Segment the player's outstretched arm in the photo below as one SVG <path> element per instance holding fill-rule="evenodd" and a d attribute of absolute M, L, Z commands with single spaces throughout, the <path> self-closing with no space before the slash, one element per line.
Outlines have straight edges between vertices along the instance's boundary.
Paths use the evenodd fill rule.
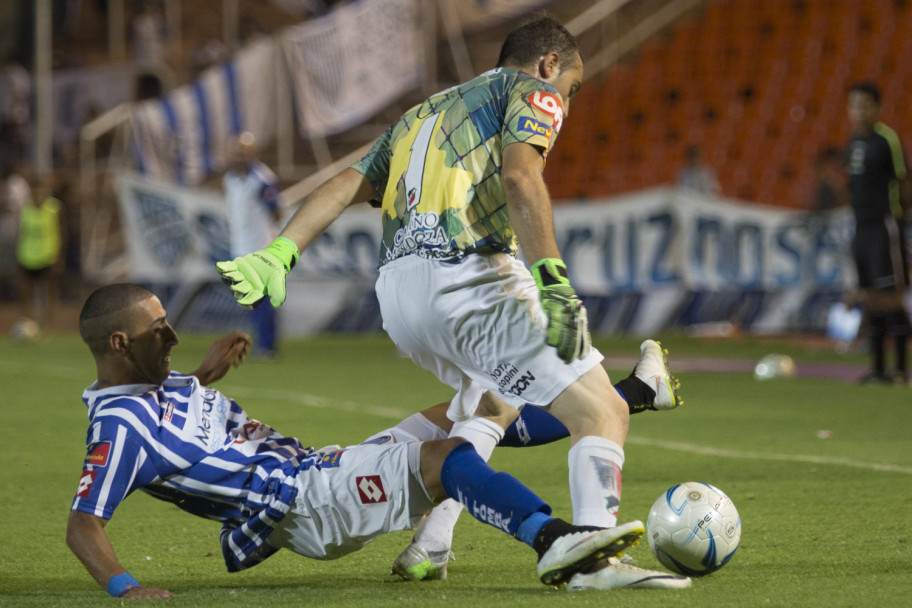
<path fill-rule="evenodd" d="M 284 302 L 286 295 L 285 278 L 297 262 L 300 253 L 328 227 L 345 209 L 353 204 L 370 200 L 376 196 L 376 192 L 368 180 L 354 169 L 349 168 L 344 170 L 319 187 L 305 199 L 279 237 L 265 249 L 228 261 L 216 263 L 216 267 L 224 282 L 228 284 L 239 305 L 246 308 L 256 308 L 267 295 L 273 307 L 278 307 Z"/>
<path fill-rule="evenodd" d="M 193 373 L 203 385 L 208 385 L 224 377 L 231 367 L 237 367 L 244 362 L 252 340 L 247 334 L 235 331 L 217 341 L 210 346 L 199 368 Z"/>
<path fill-rule="evenodd" d="M 113 596 L 128 599 L 166 599 L 172 597 L 171 592 L 163 589 L 138 585 L 119 562 L 104 528 L 108 520 L 93 515 L 73 510 L 70 514 L 67 526 L 66 540 L 69 547 L 100 586 Z"/>

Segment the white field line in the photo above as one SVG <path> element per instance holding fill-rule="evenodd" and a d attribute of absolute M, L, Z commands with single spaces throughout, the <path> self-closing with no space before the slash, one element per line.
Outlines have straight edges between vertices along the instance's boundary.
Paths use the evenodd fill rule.
<path fill-rule="evenodd" d="M 248 410 L 255 408 L 255 401 L 259 399 L 267 399 L 275 401 L 282 401 L 312 407 L 363 413 L 396 420 L 400 420 L 416 412 L 394 408 L 367 404 L 353 401 L 337 400 L 307 393 L 284 389 L 255 389 L 227 384 L 221 387 L 215 386 L 230 397 L 238 401 L 241 406 Z"/>
<path fill-rule="evenodd" d="M 643 437 L 628 436 L 626 442 L 632 444 L 649 446 L 674 451 L 703 455 L 734 458 L 773 461 L 796 462 L 809 464 L 830 465 L 856 468 L 868 470 L 912 474 L 912 467 L 908 467 L 890 464 L 872 463 L 848 459 L 803 455 L 773 454 L 764 452 L 756 452 L 722 449 L 700 445 L 660 440 Z"/>
<path fill-rule="evenodd" d="M 715 448 L 709 446 L 661 440 L 638 436 L 627 436 L 627 443 L 655 447 L 672 451 L 711 456 L 768 461 L 776 461 L 848 467 L 874 471 L 892 472 L 912 475 L 912 467 L 889 464 L 866 462 L 848 459 L 805 455 L 776 454 Z M 415 412 L 351 401 L 335 400 L 307 393 L 283 389 L 254 389 L 237 385 L 227 384 L 219 388 L 228 395 L 239 400 L 242 407 L 246 404 L 256 406 L 252 402 L 258 399 L 267 399 L 292 403 L 305 406 L 371 414 L 379 417 L 399 420 Z M 59 366 L 44 366 L 39 369 L 29 369 L 13 361 L 4 361 L 5 372 L 22 373 L 37 373 L 54 378 L 67 378 L 88 377 L 82 369 Z"/>
<path fill-rule="evenodd" d="M 721 449 L 700 445 L 666 441 L 638 436 L 627 436 L 627 443 L 656 447 L 669 450 L 710 456 L 771 461 L 779 461 L 836 466 L 845 466 L 868 470 L 912 474 L 912 468 L 897 465 L 865 462 L 847 459 L 802 455 L 772 454 L 768 453 Z M 415 412 L 386 407 L 376 406 L 349 401 L 335 401 L 319 396 L 291 391 L 274 389 L 263 391 L 244 390 L 240 388 L 232 387 L 225 393 L 240 396 L 242 392 L 246 392 L 246 397 L 253 399 L 258 397 L 291 402 L 311 407 L 328 408 L 356 412 L 368 413 L 381 417 L 401 419 Z"/>

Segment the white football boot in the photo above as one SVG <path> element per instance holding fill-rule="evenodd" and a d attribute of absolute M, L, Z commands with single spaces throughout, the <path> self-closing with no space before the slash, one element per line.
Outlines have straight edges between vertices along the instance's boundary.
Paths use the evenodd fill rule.
<path fill-rule="evenodd" d="M 667 364 L 667 350 L 662 348 L 660 343 L 653 340 L 646 340 L 641 345 L 641 357 L 634 369 L 633 374 L 655 391 L 655 398 L 653 404 L 647 409 L 660 410 L 668 410 L 682 405 L 683 401 L 678 392 L 680 388 L 680 382 L 670 374 Z"/>
<path fill-rule="evenodd" d="M 430 553 L 419 544 L 412 542 L 407 547 L 395 560 L 390 574 L 395 574 L 407 581 L 432 580 L 445 580 L 447 576 L 447 566 L 449 559 L 453 559 L 453 554 L 448 550 Z"/>
<path fill-rule="evenodd" d="M 603 529 L 588 528 L 564 534 L 557 537 L 539 559 L 537 569 L 540 580 L 547 585 L 561 586 L 575 574 L 591 568 L 601 559 L 618 555 L 627 548 L 636 544 L 645 530 L 643 523 L 639 521 L 634 521 L 611 528 Z"/>
<path fill-rule="evenodd" d="M 574 575 L 570 580 L 566 589 L 570 591 L 595 590 L 608 590 L 629 588 L 636 589 L 681 589 L 690 587 L 692 582 L 690 578 L 665 572 L 643 569 L 623 562 L 616 558 L 608 558 L 606 567 L 590 572 L 581 572 Z"/>

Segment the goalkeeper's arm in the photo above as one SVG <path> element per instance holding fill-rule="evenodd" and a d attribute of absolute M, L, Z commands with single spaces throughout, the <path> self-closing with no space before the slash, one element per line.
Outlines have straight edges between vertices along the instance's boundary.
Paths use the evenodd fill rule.
<path fill-rule="evenodd" d="M 515 143 L 505 147 L 503 153 L 502 178 L 510 220 L 539 290 L 539 298 L 548 321 L 546 340 L 548 344 L 557 348 L 559 357 L 567 362 L 587 355 L 590 345 L 586 312 L 567 279 L 566 268 L 561 260 L 554 233 L 550 196 L 542 176 L 543 160 L 539 149 L 526 143 Z"/>
<path fill-rule="evenodd" d="M 285 300 L 285 278 L 297 261 L 300 253 L 308 246 L 347 208 L 353 204 L 370 200 L 377 195 L 375 189 L 363 175 L 351 168 L 347 168 L 320 186 L 306 197 L 278 238 L 267 248 L 229 261 L 216 263 L 216 267 L 224 282 L 228 284 L 240 305 L 247 308 L 258 306 L 267 295 L 273 307 L 279 307 Z"/>

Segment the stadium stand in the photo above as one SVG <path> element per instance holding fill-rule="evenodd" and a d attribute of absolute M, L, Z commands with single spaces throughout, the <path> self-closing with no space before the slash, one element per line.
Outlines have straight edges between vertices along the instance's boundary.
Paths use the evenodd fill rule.
<path fill-rule="evenodd" d="M 710 0 L 665 31 L 650 38 L 636 54 L 586 83 L 572 107 L 580 113 L 567 123 L 546 171 L 555 199 L 593 198 L 672 182 L 688 144 L 699 144 L 708 163 L 716 169 L 725 196 L 787 207 L 807 207 L 812 186 L 814 158 L 820 149 L 830 145 L 841 146 L 849 136 L 843 95 L 852 81 L 870 78 L 882 84 L 886 102 L 884 118 L 901 133 L 912 133 L 912 108 L 900 101 L 912 75 L 912 63 L 903 60 L 912 48 L 912 4 L 906 0 L 867 2 L 860 0 Z"/>

